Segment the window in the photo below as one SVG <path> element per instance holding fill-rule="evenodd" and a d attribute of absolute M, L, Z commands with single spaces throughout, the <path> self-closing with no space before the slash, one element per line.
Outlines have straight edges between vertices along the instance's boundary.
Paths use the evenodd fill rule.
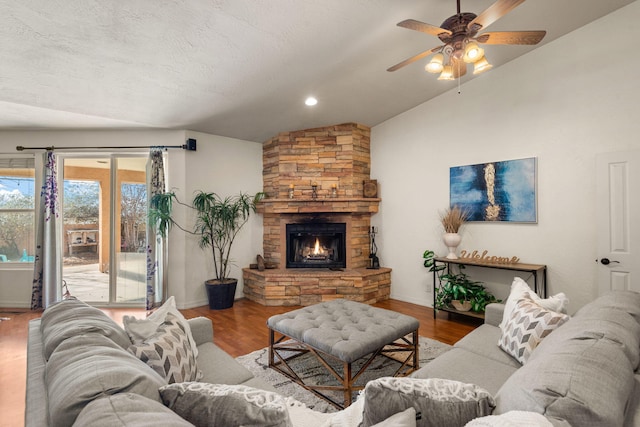
<path fill-rule="evenodd" d="M 32 262 L 35 251 L 35 166 L 33 157 L 0 157 L 0 262 Z"/>

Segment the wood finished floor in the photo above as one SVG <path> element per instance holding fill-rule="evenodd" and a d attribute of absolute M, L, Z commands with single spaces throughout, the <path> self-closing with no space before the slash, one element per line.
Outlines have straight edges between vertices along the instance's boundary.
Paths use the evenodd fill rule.
<path fill-rule="evenodd" d="M 0 427 L 19 427 L 24 425 L 24 411 L 26 368 L 26 350 L 28 322 L 41 316 L 41 312 L 32 312 L 28 310 L 0 308 L 0 317 L 7 317 L 11 320 L 0 322 L 0 415 Z M 214 311 L 205 306 L 181 311 L 188 318 L 202 316 L 212 319 L 214 327 L 214 342 L 234 357 L 268 346 L 268 331 L 265 323 L 270 316 L 290 311 L 300 307 L 266 307 L 245 299 L 237 300 L 232 309 Z M 417 318 L 420 322 L 419 334 L 452 345 L 480 324 L 480 320 L 456 316 L 449 319 L 447 313 L 439 313 L 435 320 L 431 308 L 395 300 L 389 300 L 375 304 L 375 306 L 403 313 Z M 143 318 L 146 312 L 141 309 L 102 309 L 120 325 L 125 314 Z"/>

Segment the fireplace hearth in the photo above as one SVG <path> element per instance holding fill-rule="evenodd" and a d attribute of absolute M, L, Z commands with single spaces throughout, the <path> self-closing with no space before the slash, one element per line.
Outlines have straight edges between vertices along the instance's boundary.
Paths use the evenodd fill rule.
<path fill-rule="evenodd" d="M 308 223 L 286 224 L 286 268 L 324 268 L 337 269 L 346 267 L 346 223 L 319 223 L 312 222 Z"/>

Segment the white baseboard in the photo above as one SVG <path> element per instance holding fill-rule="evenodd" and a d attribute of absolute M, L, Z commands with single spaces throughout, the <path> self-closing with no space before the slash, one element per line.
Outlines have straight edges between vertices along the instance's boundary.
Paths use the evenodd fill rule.
<path fill-rule="evenodd" d="M 0 301 L 0 309 L 3 308 L 30 308 L 30 302 L 18 301 L 9 301 L 3 300 L 5 301 Z"/>

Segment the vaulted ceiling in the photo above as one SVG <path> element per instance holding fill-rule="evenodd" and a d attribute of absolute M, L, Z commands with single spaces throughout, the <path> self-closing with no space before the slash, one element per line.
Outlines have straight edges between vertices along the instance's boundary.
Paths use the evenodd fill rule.
<path fill-rule="evenodd" d="M 455 87 L 459 82 L 443 82 L 424 71 L 425 59 L 390 74 L 386 68 L 440 43 L 435 37 L 395 26 L 407 17 L 437 25 L 456 12 L 456 0 L 19 0 L 0 0 L 0 129 L 104 129 L 155 128 L 186 129 L 260 142 L 280 132 L 353 121 L 373 126 Z M 486 54 L 495 68 L 632 2 L 632 0 L 528 0 L 491 26 L 490 31 L 527 30 L 547 30 L 547 37 L 537 46 L 485 46 Z M 462 11 L 478 14 L 492 4 L 494 0 L 462 0 Z M 304 106 L 304 99 L 311 94 L 320 102 L 314 107 Z M 461 81 L 484 77 L 467 74 Z"/>

